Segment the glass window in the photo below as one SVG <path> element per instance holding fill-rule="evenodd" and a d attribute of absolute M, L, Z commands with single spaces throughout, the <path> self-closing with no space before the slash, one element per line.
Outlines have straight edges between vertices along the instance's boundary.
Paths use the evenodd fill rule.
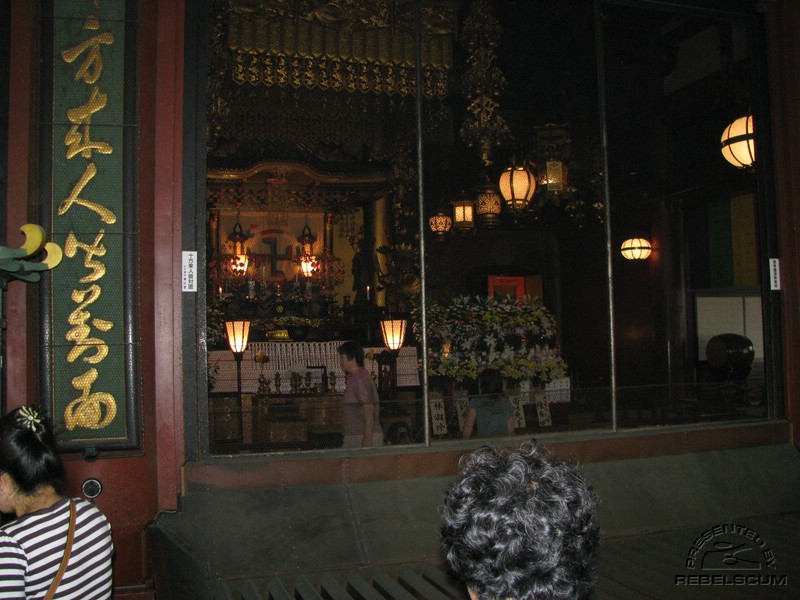
<path fill-rule="evenodd" d="M 343 441 L 341 396 L 347 381 L 336 350 L 345 339 L 358 339 L 381 400 L 381 423 L 387 444 L 439 442 L 473 436 L 523 434 L 766 418 L 777 400 L 768 393 L 776 370 L 764 324 L 774 319 L 765 301 L 766 263 L 764 165 L 731 164 L 724 155 L 748 162 L 754 123 L 765 122 L 756 16 L 750 9 L 705 10 L 700 2 L 667 10 L 662 3 L 560 1 L 434 2 L 422 13 L 419 70 L 408 60 L 416 48 L 415 22 L 405 1 L 395 0 L 389 13 L 354 10 L 346 15 L 301 14 L 305 3 L 255 18 L 247 2 L 211 2 L 205 219 L 207 266 L 208 447 L 212 453 L 337 449 Z M 226 344 L 225 321 L 249 321 L 249 347 L 238 357 Z M 402 350 L 386 350 L 381 321 L 400 318 L 408 323 Z M 501 373 L 500 404 L 492 384 L 479 378 L 488 367 Z M 324 52 L 334 32 L 349 44 L 347 52 Z M 425 335 L 427 378 L 419 372 Z"/>
<path fill-rule="evenodd" d="M 759 102 L 753 91 L 755 69 L 754 20 L 727 14 L 664 10 L 610 4 L 602 4 L 602 27 L 604 108 L 608 145 L 608 179 L 613 279 L 615 356 L 617 368 L 617 412 L 620 425 L 667 424 L 767 416 L 761 300 L 764 263 L 758 225 L 767 204 L 758 189 L 755 167 L 752 163 L 752 121 Z M 625 259 L 619 248 L 628 239 L 649 241 L 653 251 L 643 260 Z M 729 142 L 743 160 L 735 165 L 724 159 Z M 739 119 L 744 120 L 741 132 L 729 129 Z M 726 142 L 722 132 L 728 132 L 734 137 Z"/>

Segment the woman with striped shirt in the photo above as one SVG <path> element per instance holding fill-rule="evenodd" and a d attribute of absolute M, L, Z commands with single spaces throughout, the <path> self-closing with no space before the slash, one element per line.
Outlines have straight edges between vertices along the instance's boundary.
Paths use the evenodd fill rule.
<path fill-rule="evenodd" d="M 110 599 L 112 592 L 112 565 L 113 545 L 108 520 L 94 505 L 80 498 L 68 499 L 60 494 L 65 479 L 63 466 L 57 452 L 53 430 L 35 407 L 22 407 L 0 418 L 0 512 L 15 514 L 16 519 L 0 528 L 0 598 L 37 600 L 46 598 L 91 600 Z"/>

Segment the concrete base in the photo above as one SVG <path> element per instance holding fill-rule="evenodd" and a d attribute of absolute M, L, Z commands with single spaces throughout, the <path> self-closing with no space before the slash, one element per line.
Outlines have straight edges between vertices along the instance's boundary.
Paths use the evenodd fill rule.
<path fill-rule="evenodd" d="M 680 455 L 587 464 L 581 469 L 600 497 L 600 518 L 606 537 L 619 537 L 668 530 L 743 517 L 778 514 L 800 511 L 800 452 L 788 444 Z"/>
<path fill-rule="evenodd" d="M 212 489 L 183 496 L 180 513 L 161 514 L 149 529 L 156 564 L 164 565 L 157 574 L 158 598 L 210 598 L 211 581 L 250 578 L 413 563 L 439 563 L 439 505 L 452 476 L 439 477 L 233 490 Z M 800 511 L 800 452 L 788 445 L 765 446 L 658 457 L 590 463 L 581 468 L 600 497 L 599 518 L 606 539 L 726 522 L 747 517 Z M 166 585 L 189 595 L 173 595 L 161 590 Z"/>

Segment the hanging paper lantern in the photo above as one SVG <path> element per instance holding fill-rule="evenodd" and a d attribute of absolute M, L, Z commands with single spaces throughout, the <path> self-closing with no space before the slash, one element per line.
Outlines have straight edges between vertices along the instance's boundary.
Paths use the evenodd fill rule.
<path fill-rule="evenodd" d="M 752 116 L 744 116 L 736 120 L 725 128 L 721 138 L 721 151 L 725 159 L 731 164 L 742 169 L 752 167 L 755 162 L 755 137 Z"/>
<path fill-rule="evenodd" d="M 510 209 L 515 210 L 520 210 L 525 208 L 532 199 L 536 189 L 536 180 L 533 174 L 529 170 L 522 166 L 508 167 L 502 174 L 499 181 L 500 192 Z"/>
<path fill-rule="evenodd" d="M 648 258 L 652 251 L 651 243 L 647 240 L 643 238 L 631 238 L 624 241 L 621 246 L 621 252 L 623 257 L 629 260 L 644 260 Z"/>

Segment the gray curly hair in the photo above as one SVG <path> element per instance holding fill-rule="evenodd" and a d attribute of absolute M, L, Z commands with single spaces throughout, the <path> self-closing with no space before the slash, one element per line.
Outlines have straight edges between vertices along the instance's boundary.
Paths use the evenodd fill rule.
<path fill-rule="evenodd" d="M 458 479 L 447 489 L 441 522 L 442 546 L 445 558 L 453 574 L 467 585 L 480 600 L 573 600 L 588 595 L 596 579 L 595 557 L 601 533 L 595 522 L 596 498 L 575 467 L 555 459 L 534 444 L 525 444 L 515 451 L 503 450 L 486 446 L 461 459 Z"/>

